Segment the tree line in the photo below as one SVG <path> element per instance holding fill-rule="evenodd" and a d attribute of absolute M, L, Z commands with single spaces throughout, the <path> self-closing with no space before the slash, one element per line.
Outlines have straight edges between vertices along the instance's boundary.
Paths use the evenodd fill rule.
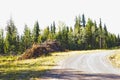
<path fill-rule="evenodd" d="M 18 30 L 14 23 L 14 22 L 11 18 L 7 24 L 6 29 L 6 34 L 4 37 L 4 30 L 2 29 L 0 29 L 0 54 L 19 54 L 23 53 L 26 49 L 30 48 L 34 43 L 37 44 L 39 44 L 47 40 L 55 40 L 59 41 L 63 48 L 71 50 L 79 50 L 96 49 L 110 48 L 112 47 L 119 46 L 120 44 L 120 39 L 119 35 L 117 35 L 110 33 L 107 29 L 106 24 L 103 24 L 100 18 L 99 23 L 97 23 L 91 19 L 89 17 L 86 21 L 84 14 L 81 16 L 77 16 L 75 17 L 75 21 L 74 26 L 67 26 L 64 22 L 60 22 L 56 27 L 56 25 L 54 21 L 53 22 L 50 26 L 48 26 L 42 30 L 40 28 L 38 21 L 35 22 L 33 29 L 30 29 L 25 23 L 24 30 L 24 31 L 22 35 L 20 35 L 18 34 Z"/>

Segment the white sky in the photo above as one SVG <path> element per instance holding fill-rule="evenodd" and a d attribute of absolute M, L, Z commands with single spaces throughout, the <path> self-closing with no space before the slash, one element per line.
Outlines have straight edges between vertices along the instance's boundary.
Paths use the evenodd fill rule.
<path fill-rule="evenodd" d="M 99 18 L 102 18 L 102 21 L 107 25 L 108 31 L 109 31 L 116 34 L 120 34 L 119 30 L 120 24 L 120 12 L 119 5 L 120 0 L 0 0 L 0 28 L 2 27 L 4 30 L 7 22 L 10 18 L 11 15 L 17 27 L 20 34 L 22 32 L 24 28 L 24 24 L 26 24 L 30 27 L 32 28 L 36 20 L 40 21 L 39 22 L 40 27 L 45 27 L 49 25 L 54 21 L 56 22 L 61 21 L 65 22 L 67 26 L 72 26 L 74 25 L 74 21 L 75 17 L 76 16 L 80 14 L 81 15 L 84 13 L 86 17 L 86 19 L 89 17 L 94 20 L 99 20 Z"/>

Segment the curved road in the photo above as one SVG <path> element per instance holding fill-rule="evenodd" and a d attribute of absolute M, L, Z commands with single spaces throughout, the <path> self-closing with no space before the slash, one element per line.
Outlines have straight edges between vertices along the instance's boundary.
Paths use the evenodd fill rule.
<path fill-rule="evenodd" d="M 64 69 L 67 68 L 74 69 L 85 72 L 90 73 L 109 73 L 116 74 L 120 74 L 120 70 L 119 72 L 118 69 L 114 68 L 111 64 L 109 60 L 108 60 L 106 56 L 111 54 L 115 51 L 105 51 L 103 52 L 99 52 L 84 54 L 78 54 L 68 58 L 61 63 L 60 67 Z"/>
<path fill-rule="evenodd" d="M 52 79 L 59 80 L 57 79 L 68 80 L 120 80 L 120 70 L 116 68 L 113 67 L 110 62 L 107 58 L 106 56 L 111 54 L 115 52 L 111 50 L 107 51 L 107 50 L 105 51 L 97 52 L 85 54 L 77 54 L 73 55 L 68 58 L 64 60 L 59 63 L 59 66 L 55 67 L 51 70 L 46 72 L 45 75 L 44 79 Z"/>

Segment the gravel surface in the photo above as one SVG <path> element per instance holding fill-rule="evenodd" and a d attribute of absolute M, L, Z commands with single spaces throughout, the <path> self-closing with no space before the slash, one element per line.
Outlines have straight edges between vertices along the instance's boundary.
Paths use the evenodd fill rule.
<path fill-rule="evenodd" d="M 110 62 L 107 58 L 106 56 L 111 54 L 115 52 L 111 50 L 107 51 L 108 50 L 100 52 L 95 52 L 87 54 L 77 54 L 73 55 L 66 59 L 61 61 L 61 62 L 58 63 L 58 66 L 56 66 L 52 69 L 48 71 L 46 71 L 42 78 L 39 80 L 120 80 L 120 70 L 116 68 L 113 67 Z"/>

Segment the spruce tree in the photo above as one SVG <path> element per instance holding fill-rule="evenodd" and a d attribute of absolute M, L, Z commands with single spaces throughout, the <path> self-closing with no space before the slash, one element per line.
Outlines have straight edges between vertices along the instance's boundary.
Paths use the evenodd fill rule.
<path fill-rule="evenodd" d="M 24 49 L 26 49 L 30 48 L 33 43 L 32 40 L 33 42 L 31 32 L 28 26 L 26 24 L 24 28 L 24 33 L 22 37 L 23 41 Z"/>
<path fill-rule="evenodd" d="M 17 29 L 12 19 L 11 18 L 7 24 L 7 29 L 6 27 L 7 31 L 5 40 L 5 44 L 4 49 L 5 49 L 5 53 L 10 53 L 10 54 L 18 52 L 17 51 L 17 37 L 18 33 L 17 35 Z"/>
<path fill-rule="evenodd" d="M 82 26 L 85 27 L 86 26 L 86 22 L 84 14 L 82 16 Z"/>
<path fill-rule="evenodd" d="M 43 31 L 43 33 L 41 37 L 42 42 L 46 41 L 47 39 L 51 39 L 49 26 L 47 26 Z"/>
<path fill-rule="evenodd" d="M 103 37 L 102 26 L 102 22 L 100 17 L 99 26 L 99 48 L 103 48 L 103 42 L 102 39 L 103 41 Z"/>
<path fill-rule="evenodd" d="M 94 24 L 92 20 L 89 18 L 87 22 L 86 26 L 85 30 L 86 28 L 86 36 L 87 44 L 87 48 L 90 49 L 92 48 L 92 43 L 93 37 L 92 32 L 92 28 Z"/>
<path fill-rule="evenodd" d="M 73 36 L 75 43 L 75 47 L 74 45 L 75 49 L 76 49 L 80 48 L 81 42 L 81 17 L 79 16 L 75 18 L 74 33 L 74 38 Z"/>
<path fill-rule="evenodd" d="M 40 30 L 38 21 L 36 21 L 34 25 L 33 32 L 33 41 L 36 43 L 38 43 L 38 39 L 40 34 L 39 35 L 40 31 Z"/>
<path fill-rule="evenodd" d="M 3 54 L 4 52 L 4 33 L 3 29 L 0 29 L 0 54 Z"/>

